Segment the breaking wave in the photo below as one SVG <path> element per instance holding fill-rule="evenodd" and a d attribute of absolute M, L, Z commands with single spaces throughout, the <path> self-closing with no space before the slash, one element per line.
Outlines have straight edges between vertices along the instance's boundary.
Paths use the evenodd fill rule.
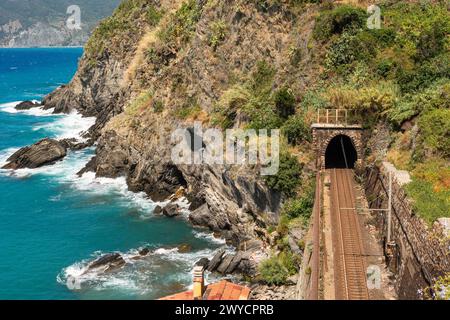
<path fill-rule="evenodd" d="M 146 256 L 136 260 L 141 248 L 131 250 L 125 253 L 118 252 L 122 256 L 126 263 L 120 270 L 109 272 L 105 272 L 94 270 L 88 270 L 89 263 L 105 254 L 99 251 L 92 254 L 90 258 L 75 263 L 63 269 L 57 277 L 57 282 L 73 291 L 84 291 L 88 290 L 99 291 L 103 291 L 111 289 L 116 290 L 127 291 L 138 296 L 152 295 L 152 293 L 173 293 L 174 290 L 187 290 L 191 285 L 191 270 L 195 263 L 200 259 L 205 257 L 212 258 L 216 251 L 215 249 L 204 249 L 193 252 L 183 253 L 179 252 L 178 248 L 159 248 L 152 251 Z M 207 273 L 206 283 L 217 281 L 217 277 Z M 156 296 L 150 296 L 149 298 L 159 298 Z"/>

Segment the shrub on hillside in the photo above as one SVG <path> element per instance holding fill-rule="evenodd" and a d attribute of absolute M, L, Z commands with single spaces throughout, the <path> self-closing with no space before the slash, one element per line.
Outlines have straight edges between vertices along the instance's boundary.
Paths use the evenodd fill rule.
<path fill-rule="evenodd" d="M 296 99 L 294 95 L 290 89 L 288 88 L 282 88 L 275 92 L 274 100 L 276 111 L 276 112 L 280 118 L 285 119 L 294 114 L 295 114 L 296 106 Z"/>
<path fill-rule="evenodd" d="M 431 225 L 434 222 L 439 218 L 446 217 L 450 217 L 450 190 L 447 189 L 437 192 L 433 189 L 432 183 L 424 180 L 415 178 L 413 176 L 413 181 L 406 186 L 406 193 L 413 199 L 415 211 L 416 213 Z"/>
<path fill-rule="evenodd" d="M 404 69 L 402 68 L 398 69 L 397 74 L 398 83 L 403 93 L 409 93 L 426 88 L 433 84 L 437 80 L 441 78 L 450 78 L 450 53 L 446 52 L 433 58 L 426 62 L 420 64 L 416 67 L 412 69 Z"/>
<path fill-rule="evenodd" d="M 316 20 L 316 22 L 313 33 L 314 38 L 320 40 L 325 40 L 334 34 L 340 34 L 345 31 L 349 31 L 365 27 L 364 26 L 367 18 L 366 12 L 360 8 L 356 8 L 348 5 L 343 5 L 332 10 L 328 10 L 321 13 Z"/>
<path fill-rule="evenodd" d="M 442 276 L 437 278 L 433 285 L 431 289 L 433 294 L 433 296 L 427 297 L 427 298 L 435 300 L 440 300 L 449 301 L 450 299 L 450 272 L 447 272 L 446 274 Z"/>
<path fill-rule="evenodd" d="M 314 193 L 315 193 L 313 185 L 307 187 L 307 189 L 303 195 L 299 198 L 288 201 L 284 206 L 282 211 L 282 215 L 286 216 L 290 220 L 295 219 L 301 217 L 307 221 L 311 217 L 314 204 Z"/>
<path fill-rule="evenodd" d="M 294 115 L 289 118 L 282 126 L 282 132 L 286 137 L 289 143 L 293 145 L 299 144 L 306 141 L 310 142 L 312 138 L 310 129 L 305 120 L 303 115 Z"/>
<path fill-rule="evenodd" d="M 335 69 L 341 73 L 350 71 L 349 65 L 356 61 L 368 61 L 376 54 L 376 40 L 368 33 L 364 33 L 354 34 L 346 32 L 333 41 L 326 56 L 325 63 L 326 67 L 331 70 Z"/>
<path fill-rule="evenodd" d="M 417 46 L 417 51 L 415 57 L 418 62 L 422 61 L 427 60 L 436 56 L 444 51 L 446 42 L 446 39 L 450 32 L 450 24 L 445 21 L 435 21 L 430 29 L 422 31 Z"/>
<path fill-rule="evenodd" d="M 283 285 L 286 281 L 289 276 L 289 272 L 288 271 L 277 257 L 274 256 L 262 262 L 259 268 L 259 271 L 263 280 L 270 285 Z"/>
<path fill-rule="evenodd" d="M 225 22 L 226 21 L 220 20 L 212 23 L 210 27 L 209 45 L 215 50 L 224 40 L 227 34 L 227 26 Z"/>
<path fill-rule="evenodd" d="M 191 37 L 195 30 L 196 24 L 200 18 L 201 14 L 201 8 L 198 4 L 196 0 L 189 0 L 184 2 L 181 6 L 176 12 L 172 14 L 170 20 L 168 24 L 164 29 L 160 31 L 158 35 L 162 42 L 169 44 L 175 44 L 178 42 L 184 43 L 188 41 Z"/>
<path fill-rule="evenodd" d="M 106 43 L 111 40 L 112 37 L 122 36 L 122 35 L 137 29 L 138 25 L 133 23 L 135 13 L 136 14 L 140 14 L 142 8 L 145 4 L 145 0 L 126 0 L 122 2 L 114 12 L 113 15 L 101 21 L 86 44 L 85 48 L 85 52 L 88 57 L 94 58 L 102 54 L 106 47 Z"/>
<path fill-rule="evenodd" d="M 387 119 L 396 125 L 401 125 L 404 121 L 408 120 L 417 115 L 435 109 L 446 108 L 450 108 L 450 85 L 446 80 L 442 80 L 435 83 L 424 90 L 411 94 L 405 95 L 394 108 L 391 108 L 387 113 Z"/>
<path fill-rule="evenodd" d="M 148 22 L 150 26 L 156 26 L 159 22 L 161 19 L 163 15 L 163 13 L 157 9 L 152 5 L 149 5 L 148 9 L 147 10 L 147 22 Z"/>
<path fill-rule="evenodd" d="M 272 89 L 273 81 L 276 71 L 273 67 L 269 65 L 266 61 L 262 60 L 257 63 L 255 71 L 252 74 L 250 84 L 252 91 L 257 95 L 265 95 L 269 94 Z"/>
<path fill-rule="evenodd" d="M 285 196 L 290 197 L 294 196 L 296 194 L 296 190 L 300 183 L 302 167 L 298 162 L 297 158 L 293 156 L 286 152 L 285 152 L 280 155 L 280 165 L 278 173 L 275 175 L 266 177 L 266 181 L 268 185 L 271 189 L 276 190 L 282 192 Z"/>
<path fill-rule="evenodd" d="M 437 109 L 426 113 L 421 116 L 418 123 L 425 145 L 434 153 L 440 154 L 444 157 L 450 157 L 450 109 Z"/>
<path fill-rule="evenodd" d="M 244 112 L 249 119 L 248 128 L 257 130 L 264 129 L 270 130 L 275 129 L 279 129 L 282 123 L 282 121 L 275 112 L 272 104 L 270 100 L 268 100 L 263 97 L 255 97 L 248 102 L 244 107 Z"/>

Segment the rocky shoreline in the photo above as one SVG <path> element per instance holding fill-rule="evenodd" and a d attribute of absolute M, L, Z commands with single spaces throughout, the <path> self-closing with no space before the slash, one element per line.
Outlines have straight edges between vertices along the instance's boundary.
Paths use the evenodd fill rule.
<path fill-rule="evenodd" d="M 196 263 L 202 265 L 210 272 L 223 276 L 236 275 L 240 277 L 255 277 L 258 272 L 258 265 L 268 254 L 269 243 L 273 242 L 265 229 L 264 221 L 253 219 L 257 217 L 258 208 L 264 209 L 267 204 L 281 200 L 278 194 L 274 199 L 271 193 L 255 181 L 251 183 L 241 177 L 234 181 L 225 170 L 221 175 L 215 168 L 200 168 L 190 171 L 191 177 L 184 179 L 187 168 L 178 169 L 174 166 L 162 166 L 159 181 L 152 182 L 154 188 L 150 189 L 144 184 L 145 178 L 141 176 L 142 181 L 131 180 L 129 175 L 127 181 L 130 189 L 134 191 L 145 191 L 153 201 L 169 201 L 165 207 L 156 206 L 154 214 L 173 218 L 181 215 L 181 209 L 175 201 L 185 197 L 190 201 L 190 213 L 188 219 L 193 226 L 207 228 L 236 248 L 235 252 L 231 253 L 222 248 L 212 257 L 204 257 Z M 7 163 L 2 169 L 15 170 L 25 168 L 35 168 L 52 165 L 64 158 L 69 150 L 80 150 L 93 144 L 93 138 L 83 143 L 74 138 L 58 140 L 46 138 L 32 145 L 21 148 L 7 159 Z M 124 170 L 129 169 L 130 163 L 125 157 L 129 155 L 108 151 L 107 163 L 103 157 L 104 147 L 100 141 L 96 155 L 78 175 L 93 171 L 100 177 L 116 177 L 131 173 Z M 109 253 L 91 262 L 85 272 L 114 272 L 121 269 L 126 263 L 119 253 Z M 277 298 L 283 290 L 268 287 L 263 284 L 253 283 L 254 299 Z M 240 219 L 236 216 L 230 221 L 228 204 L 238 214 L 243 214 L 239 204 L 255 214 L 252 218 Z M 22 110 L 37 107 L 49 108 L 44 105 L 26 102 L 18 105 L 18 109 Z M 139 259 L 145 257 L 150 251 L 144 249 L 139 252 Z M 85 136 L 95 136 L 95 125 Z M 212 174 L 207 180 L 199 172 Z M 110 142 L 116 141 L 111 137 Z M 248 230 L 252 232 L 241 233 Z"/>

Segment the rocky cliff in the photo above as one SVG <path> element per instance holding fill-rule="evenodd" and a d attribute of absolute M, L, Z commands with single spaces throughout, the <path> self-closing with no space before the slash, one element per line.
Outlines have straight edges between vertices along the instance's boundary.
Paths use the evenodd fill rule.
<path fill-rule="evenodd" d="M 277 221 L 282 196 L 279 192 L 270 190 L 253 167 L 193 165 L 174 165 L 170 157 L 172 148 L 171 133 L 178 128 L 190 128 L 195 120 L 212 127 L 216 104 L 230 88 L 249 77 L 259 61 L 264 61 L 276 70 L 273 86 L 280 87 L 287 83 L 298 90 L 304 88 L 317 70 L 312 69 L 311 56 L 307 45 L 312 18 L 311 9 L 303 8 L 300 14 L 294 13 L 295 8 L 287 4 L 265 5 L 250 1 L 151 1 L 124 1 L 113 17 L 102 23 L 88 43 L 78 71 L 71 83 L 48 96 L 43 103 L 48 108 L 55 108 L 55 112 L 66 112 L 75 109 L 86 115 L 97 117 L 97 122 L 91 133 L 98 144 L 96 156 L 85 169 L 95 171 L 98 176 L 118 177 L 125 174 L 131 191 L 144 191 L 155 200 L 165 199 L 182 187 L 186 190 L 193 212 L 190 219 L 194 224 L 208 227 L 214 231 L 219 232 L 234 244 L 256 237 L 268 240 L 266 226 Z M 295 63 L 291 63 L 294 48 L 302 51 L 304 56 Z M 128 18 L 133 16 L 133 23 L 129 24 Z"/>

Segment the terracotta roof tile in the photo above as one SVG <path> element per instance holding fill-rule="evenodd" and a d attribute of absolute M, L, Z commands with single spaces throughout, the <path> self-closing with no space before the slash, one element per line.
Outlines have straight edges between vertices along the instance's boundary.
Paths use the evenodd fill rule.
<path fill-rule="evenodd" d="M 205 300 L 247 300 L 250 294 L 250 289 L 244 286 L 241 286 L 224 280 L 217 283 L 213 284 L 207 286 L 203 298 Z M 191 291 L 184 292 L 162 298 L 159 300 L 193 300 L 193 292 Z"/>

